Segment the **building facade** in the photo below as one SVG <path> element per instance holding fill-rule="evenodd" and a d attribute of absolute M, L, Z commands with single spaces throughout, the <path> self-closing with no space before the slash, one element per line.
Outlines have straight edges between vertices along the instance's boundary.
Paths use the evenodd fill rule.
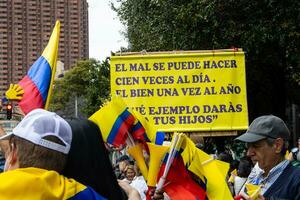
<path fill-rule="evenodd" d="M 88 49 L 88 5 L 87 0 L 0 0 L 0 94 L 2 98 L 10 83 L 18 83 L 26 73 L 30 67 L 37 59 L 41 55 L 43 50 L 47 44 L 56 20 L 60 20 L 61 24 L 61 28 L 58 59 L 63 63 L 66 70 L 70 69 L 75 64 L 78 59 L 88 58 L 89 54 Z"/>

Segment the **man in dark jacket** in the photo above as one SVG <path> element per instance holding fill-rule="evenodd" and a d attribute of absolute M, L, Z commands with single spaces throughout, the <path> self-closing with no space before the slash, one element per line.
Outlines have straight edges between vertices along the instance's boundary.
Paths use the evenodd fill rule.
<path fill-rule="evenodd" d="M 257 117 L 250 125 L 247 132 L 237 138 L 236 139 L 247 143 L 248 147 L 247 156 L 249 156 L 254 163 L 258 162 L 258 165 L 261 170 L 255 176 L 251 176 L 250 180 L 248 176 L 247 182 L 256 185 L 260 185 L 261 189 L 259 199 L 276 199 L 280 200 L 295 199 L 300 199 L 300 169 L 292 166 L 290 162 L 284 158 L 290 133 L 282 119 L 272 115 Z M 245 199 L 250 199 L 249 197 L 245 197 Z"/>

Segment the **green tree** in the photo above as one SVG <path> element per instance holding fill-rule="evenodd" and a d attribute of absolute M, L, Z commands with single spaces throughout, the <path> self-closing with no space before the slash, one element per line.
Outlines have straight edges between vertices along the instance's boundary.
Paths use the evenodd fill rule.
<path fill-rule="evenodd" d="M 300 14 L 299 9 L 300 2 L 293 0 L 255 0 L 251 1 L 245 0 L 115 0 L 112 4 L 112 8 L 116 11 L 120 19 L 127 28 L 125 34 L 130 44 L 130 51 L 196 50 L 207 49 L 221 49 L 235 47 L 241 47 L 246 53 L 246 62 L 248 101 L 250 120 L 258 115 L 270 113 L 285 117 L 285 106 L 290 102 L 300 103 L 299 95 L 293 95 L 299 92 L 300 69 L 299 62 L 299 35 Z"/>
<path fill-rule="evenodd" d="M 99 109 L 100 105 L 108 98 L 110 93 L 109 80 L 109 65 L 108 61 L 104 61 L 100 62 L 93 59 L 78 61 L 76 65 L 71 69 L 65 73 L 64 77 L 55 81 L 53 96 L 52 100 L 50 104 L 50 109 L 59 113 L 69 118 L 74 116 L 74 103 L 76 96 L 78 99 L 78 107 L 81 114 L 86 117 L 90 116 L 94 112 Z"/>

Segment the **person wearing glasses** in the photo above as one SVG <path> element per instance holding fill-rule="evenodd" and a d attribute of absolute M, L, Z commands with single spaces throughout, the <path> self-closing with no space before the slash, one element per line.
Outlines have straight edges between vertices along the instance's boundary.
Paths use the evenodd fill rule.
<path fill-rule="evenodd" d="M 271 115 L 266 115 L 257 118 L 251 123 L 247 131 L 235 139 L 241 141 L 246 142 L 248 147 L 247 154 L 251 159 L 253 163 L 257 163 L 260 170 L 256 170 L 255 173 L 250 173 L 247 182 L 254 185 L 260 185 L 261 187 L 258 199 L 270 199 L 274 200 L 287 199 L 300 199 L 300 168 L 293 167 L 289 160 L 285 160 L 285 153 L 288 146 L 288 142 L 290 135 L 290 133 L 284 121 L 278 117 Z M 244 188 L 241 194 L 243 199 L 251 199 L 247 194 Z"/>

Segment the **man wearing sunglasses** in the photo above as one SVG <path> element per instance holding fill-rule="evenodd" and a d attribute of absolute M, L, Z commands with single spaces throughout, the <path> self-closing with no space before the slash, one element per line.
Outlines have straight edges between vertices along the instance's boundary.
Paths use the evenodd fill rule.
<path fill-rule="evenodd" d="M 247 180 L 247 182 L 256 185 L 260 185 L 261 189 L 259 199 L 285 200 L 288 199 L 300 199 L 300 169 L 292 166 L 290 162 L 285 159 L 285 154 L 288 144 L 290 133 L 282 119 L 272 115 L 267 115 L 256 118 L 250 125 L 247 131 L 236 139 L 247 143 L 248 150 L 247 151 L 247 156 L 249 156 L 253 162 L 258 164 L 258 166 L 261 170 L 253 176 Z M 246 196 L 245 195 L 244 199 L 252 199 Z"/>

